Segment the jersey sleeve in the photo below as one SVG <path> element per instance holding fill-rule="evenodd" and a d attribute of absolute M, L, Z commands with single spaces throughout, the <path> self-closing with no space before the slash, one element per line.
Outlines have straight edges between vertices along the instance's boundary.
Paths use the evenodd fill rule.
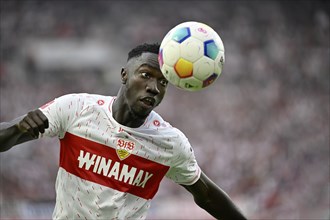
<path fill-rule="evenodd" d="M 39 108 L 45 115 L 48 119 L 49 123 L 49 128 L 47 128 L 42 136 L 54 137 L 56 136 L 60 138 L 60 139 L 64 137 L 65 133 L 72 122 L 83 108 L 84 104 L 83 99 L 79 95 L 75 94 L 68 94 L 70 95 L 65 95 L 55 99 L 42 106 Z"/>
<path fill-rule="evenodd" d="M 179 184 L 186 185 L 192 185 L 200 178 L 201 170 L 196 160 L 193 149 L 190 144 L 187 138 L 178 130 L 179 134 L 178 139 L 176 142 L 177 143 L 174 147 L 174 160 L 169 170 L 165 176 L 170 179 Z"/>

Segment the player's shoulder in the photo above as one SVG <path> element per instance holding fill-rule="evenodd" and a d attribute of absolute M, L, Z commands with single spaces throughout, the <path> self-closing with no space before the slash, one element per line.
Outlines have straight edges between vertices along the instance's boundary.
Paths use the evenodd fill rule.
<path fill-rule="evenodd" d="M 184 133 L 178 128 L 173 126 L 168 122 L 163 119 L 159 114 L 154 111 L 153 110 L 148 118 L 149 128 L 154 135 L 155 133 L 155 139 L 159 138 L 161 140 L 167 140 L 168 143 L 173 147 L 173 151 L 177 155 L 182 155 L 180 156 L 182 159 L 186 159 L 190 157 L 193 152 L 191 145 L 188 139 Z"/>
<path fill-rule="evenodd" d="M 184 139 L 186 138 L 182 131 L 175 127 L 171 125 L 168 121 L 164 120 L 162 116 L 156 112 L 154 111 L 152 111 L 148 117 L 144 125 L 142 126 L 157 133 L 163 135 L 176 137 L 179 139 Z"/>
<path fill-rule="evenodd" d="M 112 96 L 106 96 L 98 94 L 82 93 L 69 93 L 71 94 L 66 94 L 57 98 L 57 101 L 60 102 L 79 102 L 84 104 L 85 105 L 97 105 L 101 106 L 105 104 L 110 102 L 113 98 Z"/>
<path fill-rule="evenodd" d="M 173 129 L 173 128 L 170 123 L 164 120 L 157 112 L 153 111 L 152 111 L 147 118 L 144 124 L 143 125 L 144 128 L 147 128 L 155 130 L 169 130 L 169 131 Z"/>

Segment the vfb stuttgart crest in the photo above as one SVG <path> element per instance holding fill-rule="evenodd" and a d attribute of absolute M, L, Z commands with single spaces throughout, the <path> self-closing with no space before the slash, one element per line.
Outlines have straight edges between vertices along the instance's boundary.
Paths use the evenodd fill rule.
<path fill-rule="evenodd" d="M 116 150 L 118 157 L 122 160 L 123 160 L 130 156 L 135 146 L 135 143 L 131 141 L 119 138 L 118 140 L 117 138 L 117 143 Z"/>

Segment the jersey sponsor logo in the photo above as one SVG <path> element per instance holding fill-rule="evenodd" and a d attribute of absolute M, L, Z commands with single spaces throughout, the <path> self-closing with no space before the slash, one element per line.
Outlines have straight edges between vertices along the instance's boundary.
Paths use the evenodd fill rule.
<path fill-rule="evenodd" d="M 78 158 L 79 163 L 78 166 L 79 168 L 84 169 L 88 171 L 92 171 L 94 173 L 100 174 L 106 177 L 113 178 L 117 180 L 122 181 L 131 185 L 132 185 L 144 188 L 147 182 L 154 174 L 143 170 L 139 170 L 135 167 L 130 167 L 124 163 L 121 167 L 121 163 L 116 161 L 116 162 L 101 156 L 80 150 L 80 154 Z"/>
<path fill-rule="evenodd" d="M 158 190 L 160 182 L 168 170 L 169 167 L 136 155 L 132 154 L 124 160 L 121 160 L 117 155 L 116 148 L 98 143 L 72 134 L 67 132 L 64 138 L 60 140 L 61 144 L 60 159 L 60 166 L 68 172 L 81 178 L 123 192 L 127 192 L 145 199 L 152 199 Z M 127 142 L 121 142 L 121 144 L 127 148 L 132 148 L 133 145 L 122 139 Z"/>

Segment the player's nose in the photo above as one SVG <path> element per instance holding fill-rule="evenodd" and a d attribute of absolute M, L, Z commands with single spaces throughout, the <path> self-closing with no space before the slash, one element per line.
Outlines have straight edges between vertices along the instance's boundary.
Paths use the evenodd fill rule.
<path fill-rule="evenodd" d="M 153 95 L 157 95 L 161 92 L 160 91 L 158 87 L 158 83 L 156 79 L 152 79 L 147 83 L 146 90 L 147 92 L 153 94 Z"/>

